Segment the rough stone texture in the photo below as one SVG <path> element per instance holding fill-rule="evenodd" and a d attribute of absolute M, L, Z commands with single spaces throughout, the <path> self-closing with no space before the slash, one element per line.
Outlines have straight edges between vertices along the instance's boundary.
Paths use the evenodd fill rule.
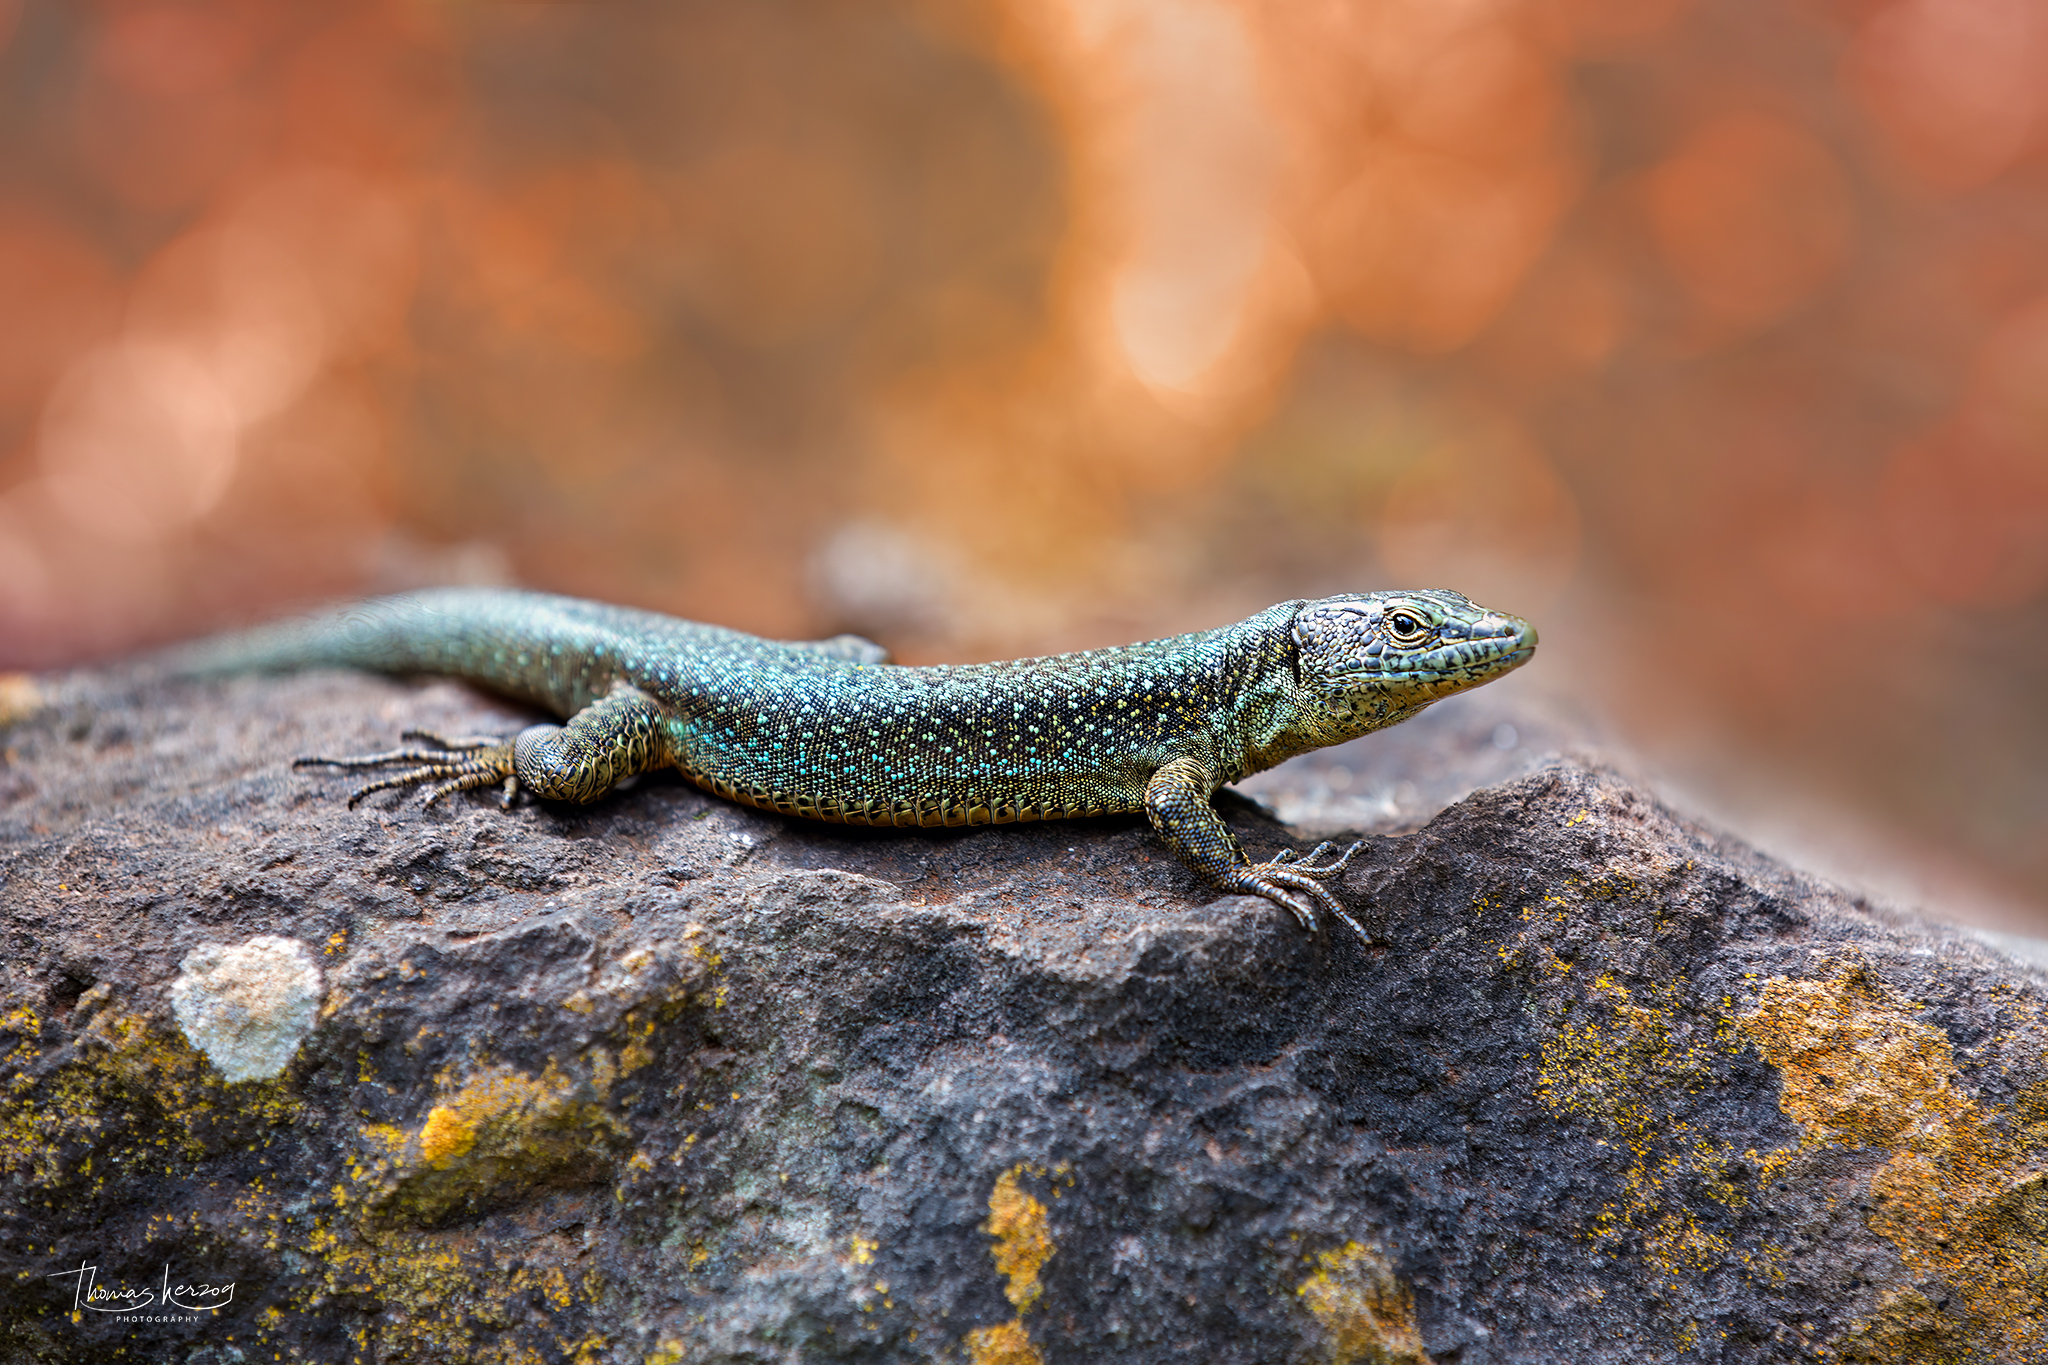
<path fill-rule="evenodd" d="M 342 805 L 345 782 L 288 770 L 290 754 L 379 747 L 409 724 L 464 733 L 502 728 L 516 713 L 456 686 L 321 675 L 156 689 L 99 677 L 65 683 L 0 736 L 0 1361 L 1190 1362 L 2048 1361 L 2048 987 L 2034 971 L 1959 934 L 1900 921 L 1684 820 L 1584 756 L 1546 757 L 1560 731 L 1504 684 L 1261 782 L 1262 799 L 1304 821 L 1365 824 L 1371 847 L 1344 889 L 1376 940 L 1305 935 L 1282 909 L 1255 899 L 1215 900 L 1133 819 L 964 831 L 858 831 L 773 819 L 655 779 L 588 809 Z M 179 1031 L 168 992 L 189 953 L 273 935 L 311 944 L 326 974 L 320 1019 L 281 1075 L 231 1084 Z M 1291 839 L 1248 800 L 1228 813 L 1257 853 Z"/>

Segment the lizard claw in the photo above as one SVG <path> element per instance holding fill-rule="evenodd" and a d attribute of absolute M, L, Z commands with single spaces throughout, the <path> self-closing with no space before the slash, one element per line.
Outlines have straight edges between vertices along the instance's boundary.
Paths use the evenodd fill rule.
<path fill-rule="evenodd" d="M 386 789 L 424 787 L 423 807 L 431 807 L 450 794 L 503 784 L 507 789 L 506 805 L 517 788 L 512 769 L 512 744 L 510 740 L 480 738 L 449 740 L 429 731 L 407 730 L 402 738 L 430 742 L 435 748 L 402 748 L 375 754 L 341 757 L 307 756 L 293 759 L 293 768 L 324 766 L 353 770 L 400 764 L 416 765 L 363 786 L 350 795 L 346 804 L 351 810 L 367 796 Z"/>
<path fill-rule="evenodd" d="M 1362 841 L 1353 843 L 1333 862 L 1318 867 L 1314 864 L 1337 846 L 1326 840 L 1306 854 L 1297 854 L 1291 849 L 1282 850 L 1271 859 L 1269 865 L 1285 864 L 1293 871 L 1319 880 L 1336 876 L 1346 869 L 1354 855 L 1364 846 Z"/>
<path fill-rule="evenodd" d="M 1336 846 L 1331 841 L 1324 841 L 1306 854 L 1300 854 L 1291 849 L 1282 849 L 1269 860 L 1272 865 L 1291 864 L 1297 869 L 1314 873 L 1319 870 L 1309 866 L 1326 854 Z M 1354 843 L 1329 870 L 1334 871 L 1341 869 L 1360 845 Z"/>
<path fill-rule="evenodd" d="M 1370 936 L 1342 906 L 1324 882 L 1341 874 L 1363 843 L 1353 843 L 1336 861 L 1317 867 L 1315 863 L 1335 846 L 1325 841 L 1304 856 L 1285 849 L 1265 863 L 1241 865 L 1233 868 L 1226 884 L 1228 889 L 1262 896 L 1291 910 L 1307 931 L 1316 933 L 1317 923 L 1313 905 L 1320 905 L 1358 934 L 1361 939 L 1370 942 Z"/>

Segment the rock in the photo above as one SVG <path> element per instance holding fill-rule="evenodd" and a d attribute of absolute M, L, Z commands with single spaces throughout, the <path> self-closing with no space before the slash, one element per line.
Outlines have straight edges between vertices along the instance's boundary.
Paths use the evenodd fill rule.
<path fill-rule="evenodd" d="M 2036 970 L 1961 934 L 1895 917 L 1688 821 L 1553 736 L 1503 685 L 1266 780 L 1261 800 L 1308 823 L 1346 819 L 1370 832 L 1345 894 L 1375 939 L 1305 934 L 1273 904 L 1210 894 L 1133 819 L 941 832 L 871 832 L 774 819 L 653 778 L 585 810 L 458 801 L 431 813 L 387 797 L 345 810 L 346 780 L 288 769 L 290 755 L 380 747 L 409 725 L 466 733 L 506 728 L 519 714 L 457 686 L 328 675 L 163 687 L 99 676 L 48 684 L 5 734 L 0 783 L 0 1361 L 1188 1362 L 2048 1361 L 2048 984 Z M 194 975 L 252 957 L 304 986 L 296 953 L 319 964 L 319 1013 L 278 1072 L 190 1021 Z M 1226 812 L 1255 851 L 1295 838 L 1246 800 Z M 273 988 L 250 1017 L 290 1018 Z"/>

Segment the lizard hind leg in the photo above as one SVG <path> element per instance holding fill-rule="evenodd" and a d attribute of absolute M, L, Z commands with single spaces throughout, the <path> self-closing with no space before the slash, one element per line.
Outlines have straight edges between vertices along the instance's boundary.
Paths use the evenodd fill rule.
<path fill-rule="evenodd" d="M 511 741 L 511 772 L 520 786 L 544 798 L 585 804 L 597 800 L 621 780 L 668 765 L 672 761 L 665 724 L 667 714 L 653 696 L 620 682 L 609 693 L 572 716 L 564 726 L 538 725 L 525 729 Z"/>
<path fill-rule="evenodd" d="M 446 738 L 428 731 L 409 730 L 404 737 L 438 746 L 433 748 L 400 748 L 381 753 L 338 758 L 308 757 L 294 760 L 294 767 L 324 766 L 355 770 L 411 763 L 412 767 L 364 786 L 349 797 L 350 808 L 374 792 L 397 788 L 423 787 L 426 807 L 458 792 L 502 784 L 507 807 L 521 787 L 547 799 L 586 803 L 596 800 L 621 779 L 665 764 L 670 760 L 659 704 L 637 689 L 622 684 L 560 725 L 531 725 L 512 738 Z"/>

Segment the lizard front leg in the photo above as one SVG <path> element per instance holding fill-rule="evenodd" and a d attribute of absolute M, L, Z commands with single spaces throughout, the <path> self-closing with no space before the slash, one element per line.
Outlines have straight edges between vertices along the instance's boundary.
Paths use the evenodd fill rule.
<path fill-rule="evenodd" d="M 1172 759 L 1154 774 L 1145 788 L 1145 809 L 1152 825 L 1179 859 L 1220 889 L 1263 896 L 1291 910 L 1310 933 L 1317 928 L 1311 901 L 1319 902 L 1366 940 L 1370 938 L 1322 883 L 1340 874 L 1361 844 L 1354 844 L 1334 862 L 1318 867 L 1314 862 L 1333 847 L 1325 842 L 1303 858 L 1286 849 L 1266 863 L 1252 864 L 1209 800 L 1215 784 L 1209 770 L 1192 757 Z"/>
<path fill-rule="evenodd" d="M 547 799 L 586 803 L 595 801 L 623 779 L 670 763 L 661 707 L 651 696 L 627 684 L 617 682 L 609 694 L 571 717 L 565 725 L 542 724 L 529 727 L 508 739 L 446 739 L 426 731 L 406 731 L 404 738 L 425 740 L 436 747 L 340 758 L 308 757 L 294 760 L 294 767 L 328 766 L 354 770 L 404 763 L 413 767 L 362 787 L 348 798 L 350 807 L 376 791 L 417 786 L 426 788 L 425 806 L 456 792 L 502 785 L 507 806 L 521 787 Z"/>

